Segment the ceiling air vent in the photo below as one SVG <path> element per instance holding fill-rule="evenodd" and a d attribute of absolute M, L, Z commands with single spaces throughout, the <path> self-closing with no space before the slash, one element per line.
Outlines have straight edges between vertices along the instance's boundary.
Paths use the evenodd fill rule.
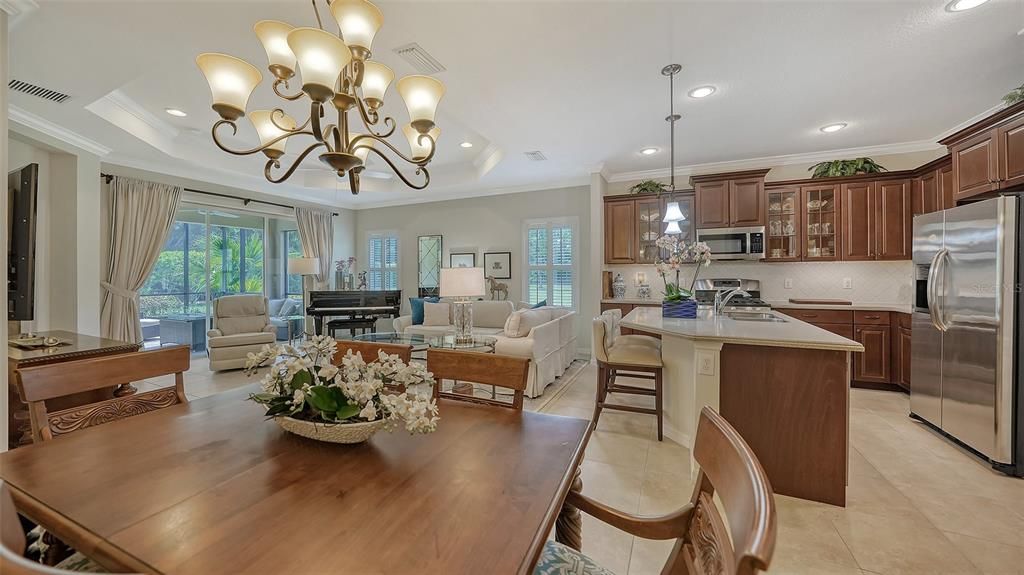
<path fill-rule="evenodd" d="M 62 103 L 70 97 L 69 95 L 32 84 L 18 80 L 11 80 L 8 85 L 9 89 L 57 103 Z"/>
<path fill-rule="evenodd" d="M 529 151 L 523 153 L 530 161 L 544 161 L 548 158 L 540 151 L 534 151 Z"/>
<path fill-rule="evenodd" d="M 411 43 L 395 48 L 394 52 L 404 59 L 420 73 L 426 75 L 432 75 L 444 71 L 445 67 L 443 66 L 420 46 L 416 43 Z"/>

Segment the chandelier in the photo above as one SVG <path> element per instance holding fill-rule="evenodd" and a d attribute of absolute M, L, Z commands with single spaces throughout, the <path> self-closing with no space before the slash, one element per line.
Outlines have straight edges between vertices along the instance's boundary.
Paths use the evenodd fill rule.
<path fill-rule="evenodd" d="M 230 127 L 232 136 L 237 134 L 238 120 L 245 116 L 248 99 L 262 79 L 261 71 L 247 62 L 226 54 L 202 53 L 195 60 L 209 83 L 214 109 L 220 117 L 210 130 L 215 144 L 226 153 L 244 156 L 262 152 L 268 159 L 263 174 L 273 184 L 287 180 L 311 153 L 320 151 L 318 158 L 341 178 L 348 177 L 351 193 L 359 194 L 359 180 L 370 152 L 381 158 L 407 186 L 417 190 L 427 188 L 431 177 L 426 167 L 433 158 L 440 130 L 434 123 L 436 108 L 446 89 L 441 82 L 429 76 L 411 75 L 398 80 L 396 87 L 408 110 L 410 123 L 401 128 L 410 148 L 407 156 L 388 140 L 398 127 L 393 117 L 381 117 L 380 109 L 395 73 L 383 64 L 370 60 L 372 40 L 383 22 L 382 12 L 367 0 L 326 0 L 339 29 L 338 35 L 324 30 L 316 0 L 311 0 L 319 28 L 292 26 L 283 22 L 266 20 L 255 23 L 254 30 L 267 54 L 275 95 L 287 101 L 310 100 L 309 117 L 301 124 L 281 109 L 249 111 L 248 116 L 259 136 L 260 146 L 251 149 L 235 150 L 221 142 L 220 132 Z M 289 167 L 277 175 L 289 141 L 308 138 L 313 139 Z M 415 167 L 416 182 L 405 176 L 390 157 L 392 155 Z M 298 73 L 301 90 L 290 93 L 289 83 Z M 335 123 L 327 118 L 330 112 L 337 112 Z M 349 111 L 358 112 L 350 119 Z"/>

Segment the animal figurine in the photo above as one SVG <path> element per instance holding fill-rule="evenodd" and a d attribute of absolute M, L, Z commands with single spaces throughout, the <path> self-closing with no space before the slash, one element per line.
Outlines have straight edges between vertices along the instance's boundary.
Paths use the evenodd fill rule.
<path fill-rule="evenodd" d="M 490 296 L 492 300 L 506 300 L 508 297 L 508 286 L 506 283 L 498 282 L 491 276 L 486 276 L 486 280 L 488 281 L 488 288 L 490 292 Z"/>
<path fill-rule="evenodd" d="M 367 290 L 367 271 L 361 271 L 357 274 L 358 278 L 358 285 L 357 290 Z"/>

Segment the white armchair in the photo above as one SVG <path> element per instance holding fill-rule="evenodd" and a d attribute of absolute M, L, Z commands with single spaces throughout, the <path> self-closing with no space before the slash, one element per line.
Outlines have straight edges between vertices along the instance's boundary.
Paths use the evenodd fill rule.
<path fill-rule="evenodd" d="M 267 299 L 259 295 L 236 295 L 217 298 L 213 305 L 213 328 L 207 332 L 207 340 L 210 370 L 215 371 L 241 368 L 245 366 L 246 357 L 249 352 L 258 352 L 265 344 L 274 344 L 276 337 L 276 327 L 270 321 Z"/>

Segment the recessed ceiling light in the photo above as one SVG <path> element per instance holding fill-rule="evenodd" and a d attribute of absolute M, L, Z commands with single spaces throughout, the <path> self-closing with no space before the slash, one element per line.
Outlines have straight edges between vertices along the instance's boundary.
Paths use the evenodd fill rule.
<path fill-rule="evenodd" d="M 640 150 L 641 155 L 651 155 L 657 153 L 660 149 L 656 147 L 648 147 Z"/>
<path fill-rule="evenodd" d="M 987 2 L 989 0 L 953 0 L 947 5 L 946 9 L 951 12 L 965 11 L 981 5 Z"/>
<path fill-rule="evenodd" d="M 834 123 L 821 127 L 820 130 L 825 133 L 833 133 L 841 130 L 847 127 L 847 123 Z"/>
<path fill-rule="evenodd" d="M 463 148 L 471 148 L 473 147 L 473 143 L 466 141 L 465 141 L 460 144 L 460 146 Z"/>
<path fill-rule="evenodd" d="M 714 86 L 707 85 L 709 86 L 702 86 L 694 89 L 688 92 L 688 95 L 693 98 L 703 98 L 709 96 L 717 90 Z"/>
<path fill-rule="evenodd" d="M 173 108 L 166 108 L 165 111 L 166 113 L 176 117 L 186 117 L 187 113 L 179 109 Z"/>

